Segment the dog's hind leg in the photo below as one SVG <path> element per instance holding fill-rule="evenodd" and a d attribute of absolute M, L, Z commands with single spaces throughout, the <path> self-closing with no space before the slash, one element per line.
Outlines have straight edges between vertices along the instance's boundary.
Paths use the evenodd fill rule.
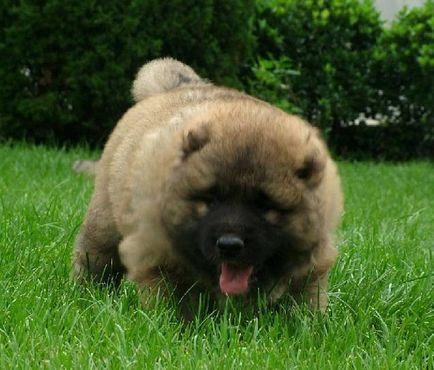
<path fill-rule="evenodd" d="M 79 281 L 92 281 L 106 283 L 112 283 L 118 285 L 125 271 L 119 259 L 118 246 L 121 239 L 115 224 L 110 207 L 108 196 L 105 192 L 96 192 L 93 197 L 85 220 L 76 241 L 73 262 L 73 275 Z"/>

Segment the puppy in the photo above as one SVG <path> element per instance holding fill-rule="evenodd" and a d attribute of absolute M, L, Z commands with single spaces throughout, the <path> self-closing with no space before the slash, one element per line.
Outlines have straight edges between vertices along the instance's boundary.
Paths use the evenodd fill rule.
<path fill-rule="evenodd" d="M 297 116 L 290 115 L 262 101 L 235 90 L 215 86 L 203 80 L 189 67 L 171 58 L 153 60 L 143 66 L 134 82 L 132 92 L 136 103 L 121 119 L 110 136 L 97 167 L 95 190 L 85 219 L 75 245 L 74 274 L 77 279 L 118 283 L 124 274 L 141 288 L 162 289 L 169 283 L 177 296 L 196 301 L 202 292 L 218 300 L 230 294 L 248 298 L 262 292 L 274 303 L 286 290 L 296 298 L 302 297 L 313 309 L 325 310 L 327 305 L 327 275 L 337 255 L 333 236 L 343 211 L 343 198 L 337 169 L 316 129 Z"/>

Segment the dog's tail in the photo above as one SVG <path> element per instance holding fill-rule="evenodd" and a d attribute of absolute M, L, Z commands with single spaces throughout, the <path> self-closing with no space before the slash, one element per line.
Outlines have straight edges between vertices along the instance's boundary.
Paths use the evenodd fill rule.
<path fill-rule="evenodd" d="M 99 161 L 97 160 L 79 160 L 74 162 L 72 167 L 73 171 L 77 173 L 81 173 L 93 176 L 95 176 L 98 168 Z"/>
<path fill-rule="evenodd" d="M 133 83 L 132 94 L 136 103 L 150 96 L 166 92 L 173 89 L 189 85 L 203 85 L 208 83 L 199 77 L 192 68 L 172 58 L 162 58 L 153 60 L 141 67 Z"/>
<path fill-rule="evenodd" d="M 196 86 L 210 84 L 205 80 L 201 79 L 192 68 L 172 58 L 162 58 L 153 60 L 142 66 L 137 75 L 132 88 L 132 94 L 136 103 L 150 96 L 166 92 L 170 90 L 185 86 Z M 98 169 L 98 161 L 86 160 L 81 160 L 74 163 L 72 167 L 73 171 L 77 173 L 82 173 L 90 175 L 95 175 Z"/>

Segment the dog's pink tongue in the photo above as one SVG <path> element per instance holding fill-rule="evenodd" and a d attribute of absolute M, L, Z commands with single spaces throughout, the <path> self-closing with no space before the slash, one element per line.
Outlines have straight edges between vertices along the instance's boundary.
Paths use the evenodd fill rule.
<path fill-rule="evenodd" d="M 242 294 L 247 292 L 248 288 L 249 279 L 253 271 L 253 266 L 243 267 L 236 267 L 232 266 L 227 263 L 222 263 L 221 269 L 221 273 L 219 281 L 221 291 L 225 294 L 232 295 Z"/>

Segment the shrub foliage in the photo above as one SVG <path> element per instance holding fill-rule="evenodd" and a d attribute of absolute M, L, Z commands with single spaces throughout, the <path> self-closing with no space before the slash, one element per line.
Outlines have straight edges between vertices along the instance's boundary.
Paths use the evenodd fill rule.
<path fill-rule="evenodd" d="M 359 158 L 372 156 L 390 159 L 403 159 L 434 154 L 434 0 L 427 0 L 423 7 L 403 10 L 392 25 L 384 25 L 371 0 L 206 0 L 199 2 L 191 0 L 175 0 L 167 2 L 148 0 L 63 2 L 58 0 L 16 2 L 7 0 L 0 3 L 0 136 L 31 139 L 37 142 L 51 140 L 61 143 L 85 140 L 91 143 L 103 142 L 111 128 L 130 104 L 130 84 L 138 68 L 150 58 L 172 56 L 191 65 L 203 76 L 219 83 L 244 89 L 290 112 L 301 114 L 321 128 L 337 153 Z M 379 119 L 380 127 L 367 127 L 362 119 L 358 127 L 353 124 L 360 116 Z"/>
<path fill-rule="evenodd" d="M 259 37 L 259 54 L 261 58 L 276 59 L 283 55 L 289 58 L 296 72 L 284 83 L 291 86 L 293 97 L 288 96 L 307 118 L 328 133 L 355 119 L 365 108 L 372 95 L 369 85 L 369 74 L 372 64 L 372 50 L 381 34 L 381 26 L 378 13 L 370 1 L 346 0 L 309 0 L 305 1 L 293 0 L 264 0 L 258 14 L 257 29 Z"/>
<path fill-rule="evenodd" d="M 322 128 L 336 152 L 348 157 L 360 158 L 406 159 L 434 155 L 434 1 L 429 0 L 422 8 L 404 9 L 390 27 L 383 24 L 371 0 L 260 0 L 255 25 L 255 31 L 258 37 L 256 64 L 249 82 L 249 90 L 266 99 L 274 97 L 273 101 L 283 108 L 301 114 Z M 366 127 L 363 117 L 376 118 L 381 125 L 377 127 Z"/>
<path fill-rule="evenodd" d="M 374 85 L 378 95 L 374 107 L 374 111 L 388 128 L 402 136 L 413 138 L 412 145 L 404 145 L 404 140 L 398 142 L 399 145 L 390 145 L 396 152 L 392 157 L 407 158 L 418 156 L 429 156 L 434 157 L 434 1 L 429 0 L 422 8 L 404 9 L 390 28 L 386 29 L 381 38 L 375 53 L 375 65 L 371 80 Z"/>
<path fill-rule="evenodd" d="M 0 5 L 0 126 L 0 136 L 24 137 L 38 141 L 53 139 L 57 142 L 74 142 L 82 140 L 97 142 L 105 138 L 109 130 L 131 103 L 129 90 L 133 77 L 140 65 L 152 58 L 170 55 L 188 63 L 215 81 L 231 85 L 237 85 L 238 71 L 250 55 L 252 42 L 251 19 L 254 13 L 254 0 L 207 0 L 199 2 L 192 0 L 175 0 L 166 2 L 154 0 L 101 1 L 89 0 L 78 2 L 67 2 L 59 0 L 33 1 L 17 1 L 5 0 Z"/>

